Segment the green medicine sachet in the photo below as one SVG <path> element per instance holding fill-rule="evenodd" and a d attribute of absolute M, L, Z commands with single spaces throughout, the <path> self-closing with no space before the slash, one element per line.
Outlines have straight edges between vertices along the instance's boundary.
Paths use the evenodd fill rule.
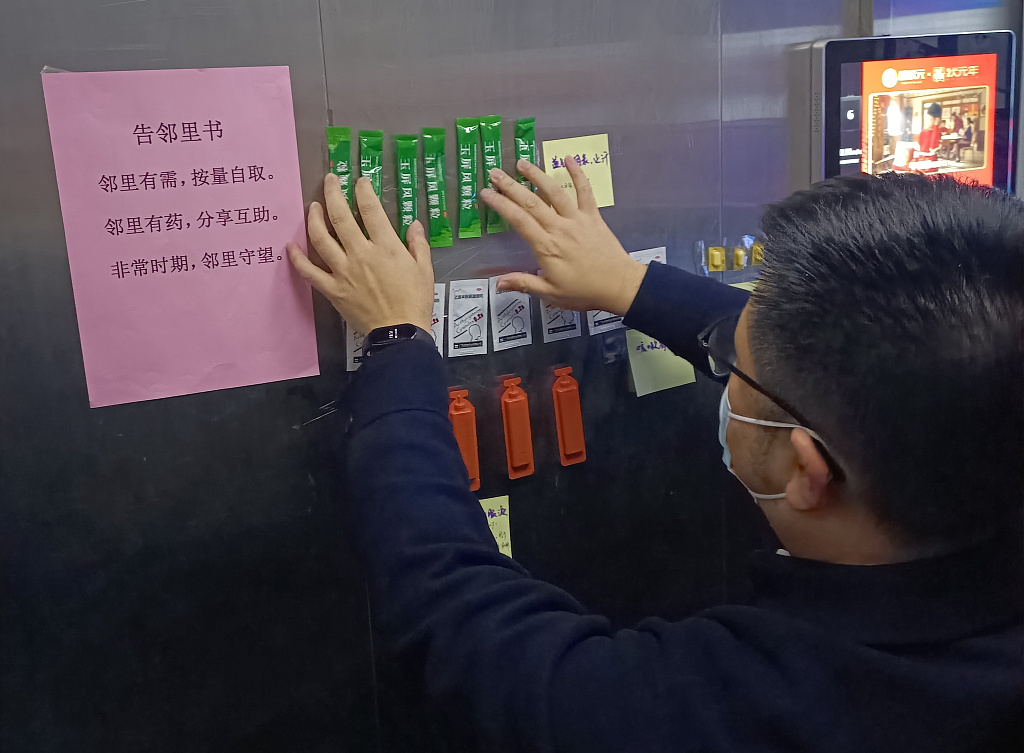
<path fill-rule="evenodd" d="M 383 145 L 383 130 L 360 130 L 359 134 L 360 154 L 360 175 L 370 178 L 375 193 L 379 199 L 382 194 L 382 179 L 383 165 L 382 161 Z"/>
<path fill-rule="evenodd" d="M 517 163 L 521 160 L 525 160 L 533 164 L 537 164 L 536 153 L 535 122 L 534 117 L 520 119 L 516 122 L 515 131 L 516 157 Z M 529 181 L 521 175 L 517 178 L 521 184 L 529 186 Z"/>
<path fill-rule="evenodd" d="M 479 238 L 481 234 L 480 216 L 477 192 L 479 118 L 457 118 L 456 129 L 458 153 L 459 203 L 459 238 Z"/>
<path fill-rule="evenodd" d="M 445 168 L 445 145 L 446 133 L 444 128 L 428 128 L 422 128 L 424 173 L 427 198 L 429 226 L 429 244 L 434 248 L 453 246 L 453 234 L 447 211 Z"/>
<path fill-rule="evenodd" d="M 338 127 L 328 126 L 326 130 L 331 172 L 338 176 L 339 182 L 347 201 L 351 206 L 352 200 L 351 157 L 351 129 L 347 127 Z"/>
<path fill-rule="evenodd" d="M 480 130 L 484 171 L 487 176 L 487 186 L 493 189 L 493 184 L 489 176 L 491 169 L 502 169 L 501 132 L 501 116 L 488 116 L 480 119 Z M 488 207 L 486 211 L 486 227 L 488 233 L 498 233 L 507 229 L 507 225 L 502 217 L 495 211 Z"/>
<path fill-rule="evenodd" d="M 395 135 L 395 142 L 399 227 L 399 233 L 402 243 L 406 243 L 408 227 L 418 218 L 416 166 L 418 147 L 418 136 L 414 134 L 408 135 Z"/>

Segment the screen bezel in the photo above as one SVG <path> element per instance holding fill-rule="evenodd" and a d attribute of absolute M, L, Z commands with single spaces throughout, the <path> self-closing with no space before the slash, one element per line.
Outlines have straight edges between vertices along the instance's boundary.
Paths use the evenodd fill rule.
<path fill-rule="evenodd" d="M 822 104 L 823 178 L 840 175 L 840 108 L 842 64 L 849 63 L 990 53 L 998 54 L 994 106 L 993 186 L 1013 193 L 1016 169 L 1011 170 L 1018 136 L 1013 119 L 1018 89 L 1016 77 L 1015 40 L 1012 31 L 999 31 L 902 37 L 886 37 L 829 41 L 825 46 L 824 61 L 824 100 Z M 1001 100 L 1005 106 L 997 106 Z"/>

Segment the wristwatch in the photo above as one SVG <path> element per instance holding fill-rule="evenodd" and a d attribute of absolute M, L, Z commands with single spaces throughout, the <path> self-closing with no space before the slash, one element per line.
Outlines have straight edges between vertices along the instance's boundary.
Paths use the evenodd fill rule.
<path fill-rule="evenodd" d="M 403 341 L 428 338 L 432 340 L 432 335 L 417 326 L 409 323 L 376 328 L 365 336 L 363 344 L 363 357 L 368 358 L 378 351 L 390 345 Z"/>

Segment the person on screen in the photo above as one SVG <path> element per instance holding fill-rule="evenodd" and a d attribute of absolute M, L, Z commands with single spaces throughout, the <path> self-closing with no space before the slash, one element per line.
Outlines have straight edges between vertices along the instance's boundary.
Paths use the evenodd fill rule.
<path fill-rule="evenodd" d="M 766 517 L 784 550 L 757 553 L 752 560 L 753 599 L 716 607 L 677 622 L 652 619 L 623 631 L 500 552 L 470 483 L 448 416 L 447 373 L 430 334 L 434 273 L 423 225 L 415 221 L 403 246 L 366 177 L 355 184 L 360 228 L 333 173 L 324 179 L 325 202 L 310 205 L 307 231 L 326 268 L 315 265 L 292 243 L 288 255 L 298 272 L 329 299 L 349 324 L 367 333 L 362 364 L 344 395 L 348 495 L 377 631 L 424 678 L 428 691 L 466 722 L 482 751 L 661 751 L 1018 752 L 1024 748 L 1024 556 L 1021 524 L 1024 459 L 1024 203 L 994 190 L 911 174 L 833 178 L 766 208 L 762 218 L 764 267 L 753 294 L 670 266 L 634 262 L 601 217 L 588 178 L 572 157 L 564 158 L 576 197 L 535 165 L 516 164 L 537 193 L 497 169 L 480 198 L 514 227 L 531 247 L 544 274 L 506 273 L 498 289 L 524 291 L 563 308 L 621 313 L 628 325 L 662 342 L 723 388 L 718 407 L 722 467 Z M 615 441 L 590 424 L 590 447 Z M 674 463 L 652 447 L 651 462 Z"/>
<path fill-rule="evenodd" d="M 938 157 L 941 149 L 943 132 L 941 119 L 942 109 L 939 104 L 933 103 L 927 110 L 928 126 L 921 131 L 918 135 L 914 160 L 910 164 L 910 169 L 927 174 L 936 172 L 938 168 Z"/>
<path fill-rule="evenodd" d="M 898 138 L 902 135 L 904 128 L 902 111 L 896 99 L 892 98 L 886 110 L 886 132 L 888 136 Z"/>
<path fill-rule="evenodd" d="M 885 132 L 886 136 L 885 145 L 887 155 L 892 152 L 894 142 L 899 140 L 904 130 L 903 116 L 902 111 L 895 97 L 890 100 L 885 112 L 886 124 Z"/>
<path fill-rule="evenodd" d="M 958 111 L 954 109 L 952 116 L 953 120 L 952 129 L 953 132 L 960 133 L 964 127 L 964 123 L 962 118 Z"/>
<path fill-rule="evenodd" d="M 963 132 L 961 140 L 957 142 L 955 159 L 959 162 L 962 161 L 962 150 L 965 148 L 973 148 L 974 131 L 973 126 L 973 120 L 968 118 L 966 127 Z"/>

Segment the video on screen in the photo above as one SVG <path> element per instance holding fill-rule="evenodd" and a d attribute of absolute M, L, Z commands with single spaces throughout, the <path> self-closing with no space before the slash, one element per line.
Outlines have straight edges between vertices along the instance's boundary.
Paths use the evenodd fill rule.
<path fill-rule="evenodd" d="M 992 149 L 993 97 L 997 62 L 995 53 L 949 57 L 865 62 L 857 65 L 861 79 L 859 91 L 844 86 L 841 108 L 840 170 L 845 173 L 859 171 L 875 175 L 891 171 L 927 174 L 952 174 L 959 179 L 972 180 L 991 186 L 993 180 Z M 851 76 L 844 75 L 844 84 L 852 83 Z"/>

